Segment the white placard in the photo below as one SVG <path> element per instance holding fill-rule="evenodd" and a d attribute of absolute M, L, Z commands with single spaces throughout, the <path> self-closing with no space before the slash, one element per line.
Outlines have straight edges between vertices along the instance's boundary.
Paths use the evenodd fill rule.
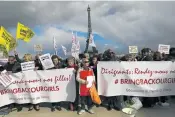
<path fill-rule="evenodd" d="M 137 54 L 138 52 L 138 47 L 136 46 L 129 46 L 129 53 L 132 54 Z"/>
<path fill-rule="evenodd" d="M 27 62 L 21 63 L 21 67 L 22 71 L 34 70 L 35 66 L 35 62 L 33 61 L 29 61 L 31 62 Z"/>
<path fill-rule="evenodd" d="M 98 65 L 98 91 L 99 95 L 108 96 L 114 96 L 121 95 L 132 96 L 153 97 L 166 96 L 171 95 L 175 95 L 175 62 L 167 61 L 163 61 L 157 62 L 159 61 L 153 62 L 155 61 L 149 62 L 140 61 L 136 62 L 130 62 L 126 61 L 128 62 L 99 62 Z"/>
<path fill-rule="evenodd" d="M 39 56 L 39 58 L 45 70 L 46 69 L 53 68 L 54 66 L 54 65 L 51 58 L 50 54 L 48 54 L 50 53 Z"/>
<path fill-rule="evenodd" d="M 0 83 L 5 87 L 7 87 L 14 81 L 11 75 L 8 75 L 7 71 L 5 70 L 1 72 L 0 77 Z"/>
<path fill-rule="evenodd" d="M 34 45 L 34 51 L 37 52 L 42 52 L 43 49 L 41 43 L 40 45 L 38 44 L 39 45 Z"/>
<path fill-rule="evenodd" d="M 89 88 L 90 88 L 95 80 L 94 81 L 95 77 L 93 76 L 87 76 L 88 85 L 87 83 L 86 87 Z"/>
<path fill-rule="evenodd" d="M 161 53 L 169 54 L 170 46 L 171 45 L 167 45 L 159 44 L 158 51 Z"/>
<path fill-rule="evenodd" d="M 0 101 L 1 99 L 0 107 L 7 105 L 12 103 L 23 104 L 29 103 L 36 104 L 44 102 L 52 103 L 53 102 L 62 102 L 60 101 L 67 102 L 74 102 L 75 100 L 76 95 L 75 80 L 75 76 L 73 72 L 74 68 L 70 68 L 68 69 L 63 69 L 39 71 L 26 71 L 21 73 L 12 74 L 12 78 L 14 79 L 14 82 L 6 88 L 4 89 L 0 87 Z"/>

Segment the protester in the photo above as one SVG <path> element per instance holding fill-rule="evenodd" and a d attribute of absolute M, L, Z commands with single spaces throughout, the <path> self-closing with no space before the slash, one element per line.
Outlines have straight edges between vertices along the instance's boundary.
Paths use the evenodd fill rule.
<path fill-rule="evenodd" d="M 74 82 L 76 82 L 75 86 L 76 84 L 76 98 L 74 103 L 70 103 L 69 106 L 69 108 L 71 111 L 78 110 L 79 100 L 79 86 L 77 80 Z M 73 57 L 69 57 L 69 59 L 68 57 L 66 61 L 67 63 L 67 67 L 65 68 L 74 68 L 74 72 L 76 76 L 78 68 L 78 67 L 75 62 L 75 59 Z"/>
<path fill-rule="evenodd" d="M 9 72 L 16 73 L 21 71 L 21 66 L 19 62 L 17 62 L 14 56 L 10 56 L 9 55 L 7 64 L 4 65 L 5 70 Z"/>
<path fill-rule="evenodd" d="M 153 61 L 153 59 L 152 52 L 150 48 L 144 48 L 141 50 L 142 56 L 141 61 Z M 147 108 L 155 106 L 155 98 L 153 97 L 143 97 L 142 100 L 143 107 L 147 107 Z"/>
<path fill-rule="evenodd" d="M 77 113 L 80 115 L 84 113 L 85 111 L 85 105 L 87 105 L 87 109 L 90 114 L 94 114 L 94 111 L 92 109 L 93 105 L 92 100 L 90 96 L 89 88 L 86 87 L 87 83 L 88 85 L 87 77 L 90 76 L 94 76 L 93 70 L 89 67 L 89 60 L 88 58 L 84 58 L 82 61 L 83 66 L 82 67 L 81 69 L 80 67 L 77 73 L 77 78 L 76 78 L 80 85 L 80 94 L 81 110 Z M 95 80 L 94 78 L 94 82 L 95 84 Z"/>
<path fill-rule="evenodd" d="M 61 63 L 61 59 L 56 55 L 53 55 L 51 58 L 53 62 L 54 66 L 54 67 L 50 69 L 61 69 L 62 67 Z M 61 102 L 55 102 L 51 104 L 53 105 L 52 106 L 51 111 L 54 112 L 55 110 L 56 109 L 60 111 L 62 110 L 61 107 Z"/>
<path fill-rule="evenodd" d="M 14 52 L 16 60 L 20 63 L 33 61 L 32 55 L 30 54 L 26 54 L 23 56 L 23 60 L 20 59 L 17 52 L 15 50 Z M 33 109 L 33 108 L 37 111 L 41 110 L 40 109 L 39 104 L 31 104 L 30 102 L 29 106 L 29 110 L 27 111 L 32 111 Z M 33 70 L 38 70 L 40 66 L 36 66 L 35 64 L 35 69 Z"/>
<path fill-rule="evenodd" d="M 35 65 L 37 68 L 37 70 L 44 70 L 40 60 L 39 61 L 39 56 L 41 56 L 41 54 L 39 54 L 35 56 L 35 61 L 34 59 Z"/>
<path fill-rule="evenodd" d="M 16 73 L 21 71 L 21 66 L 19 62 L 17 62 L 14 56 L 9 56 L 8 58 L 8 62 L 4 65 L 4 69 L 9 73 Z M 9 107 L 9 109 L 12 109 L 13 107 L 17 107 L 17 111 L 19 112 L 22 111 L 22 106 L 19 104 L 10 104 Z"/>
<path fill-rule="evenodd" d="M 92 62 L 91 60 L 90 66 L 93 70 L 95 77 L 95 81 L 97 82 L 97 71 L 98 57 L 97 56 L 93 56 L 92 58 Z M 97 87 L 97 83 L 96 84 L 96 89 Z"/>
<path fill-rule="evenodd" d="M 111 97 L 106 97 L 108 105 L 107 108 L 108 111 L 110 111 L 114 108 L 116 110 L 120 110 L 120 105 L 121 107 L 120 102 L 122 97 L 120 96 L 109 96 Z M 103 55 L 103 61 L 116 61 L 120 59 L 116 58 L 115 53 L 110 49 L 109 49 L 105 51 Z"/>
<path fill-rule="evenodd" d="M 169 106 L 169 103 L 167 102 L 168 98 L 169 97 L 163 96 L 159 97 L 156 97 L 155 99 L 155 103 L 156 103 L 162 106 Z M 162 56 L 160 52 L 155 52 L 153 56 L 154 61 L 162 61 Z"/>

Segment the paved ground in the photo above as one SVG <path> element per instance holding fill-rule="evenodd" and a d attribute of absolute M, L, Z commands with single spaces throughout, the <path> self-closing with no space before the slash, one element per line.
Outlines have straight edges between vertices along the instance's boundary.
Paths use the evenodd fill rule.
<path fill-rule="evenodd" d="M 24 108 L 22 112 L 18 112 L 14 111 L 4 116 L 7 117 L 79 117 L 77 116 L 86 117 L 128 117 L 128 116 L 121 114 L 123 113 L 115 110 L 109 111 L 108 112 L 105 108 L 101 107 L 98 108 L 94 107 L 94 110 L 96 113 L 92 115 L 88 113 L 84 113 L 83 115 L 77 115 L 77 113 L 76 112 L 72 112 L 65 110 L 52 112 L 51 113 L 50 108 L 46 107 L 41 107 L 41 110 L 38 112 L 34 111 L 30 112 L 29 113 L 27 108 Z M 174 102 L 168 107 L 163 107 L 157 106 L 153 108 L 143 108 L 139 110 L 136 116 L 137 117 L 175 117 L 175 104 Z"/>

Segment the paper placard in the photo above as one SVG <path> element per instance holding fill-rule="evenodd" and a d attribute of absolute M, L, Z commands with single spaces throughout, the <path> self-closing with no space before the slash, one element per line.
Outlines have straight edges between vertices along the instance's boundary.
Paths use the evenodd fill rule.
<path fill-rule="evenodd" d="M 129 53 L 132 54 L 137 54 L 138 52 L 138 47 L 136 46 L 129 46 Z"/>
<path fill-rule="evenodd" d="M 93 83 L 95 80 L 95 76 L 87 76 L 88 85 L 87 83 L 86 87 L 89 88 L 93 85 Z"/>
<path fill-rule="evenodd" d="M 159 44 L 158 51 L 161 53 L 169 54 L 170 46 L 170 45 Z"/>
<path fill-rule="evenodd" d="M 21 63 L 21 67 L 22 71 L 34 70 L 35 66 L 35 65 L 34 61 L 29 61 L 31 62 L 27 62 Z"/>
<path fill-rule="evenodd" d="M 7 71 L 5 70 L 1 72 L 0 78 L 0 82 L 4 87 L 8 87 L 12 82 L 13 84 L 14 79 L 10 76 L 12 75 L 8 75 Z"/>
<path fill-rule="evenodd" d="M 54 66 L 54 65 L 51 58 L 50 54 L 48 53 L 49 54 L 45 54 L 39 57 L 40 60 L 45 70 L 46 69 L 53 68 Z"/>
<path fill-rule="evenodd" d="M 42 45 L 34 45 L 34 51 L 37 52 L 42 52 L 43 48 L 42 49 Z"/>

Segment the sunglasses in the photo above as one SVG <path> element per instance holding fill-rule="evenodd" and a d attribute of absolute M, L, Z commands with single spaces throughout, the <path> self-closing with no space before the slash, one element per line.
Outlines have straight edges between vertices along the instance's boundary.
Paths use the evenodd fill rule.
<path fill-rule="evenodd" d="M 84 63 L 89 63 L 89 61 L 84 61 Z"/>

